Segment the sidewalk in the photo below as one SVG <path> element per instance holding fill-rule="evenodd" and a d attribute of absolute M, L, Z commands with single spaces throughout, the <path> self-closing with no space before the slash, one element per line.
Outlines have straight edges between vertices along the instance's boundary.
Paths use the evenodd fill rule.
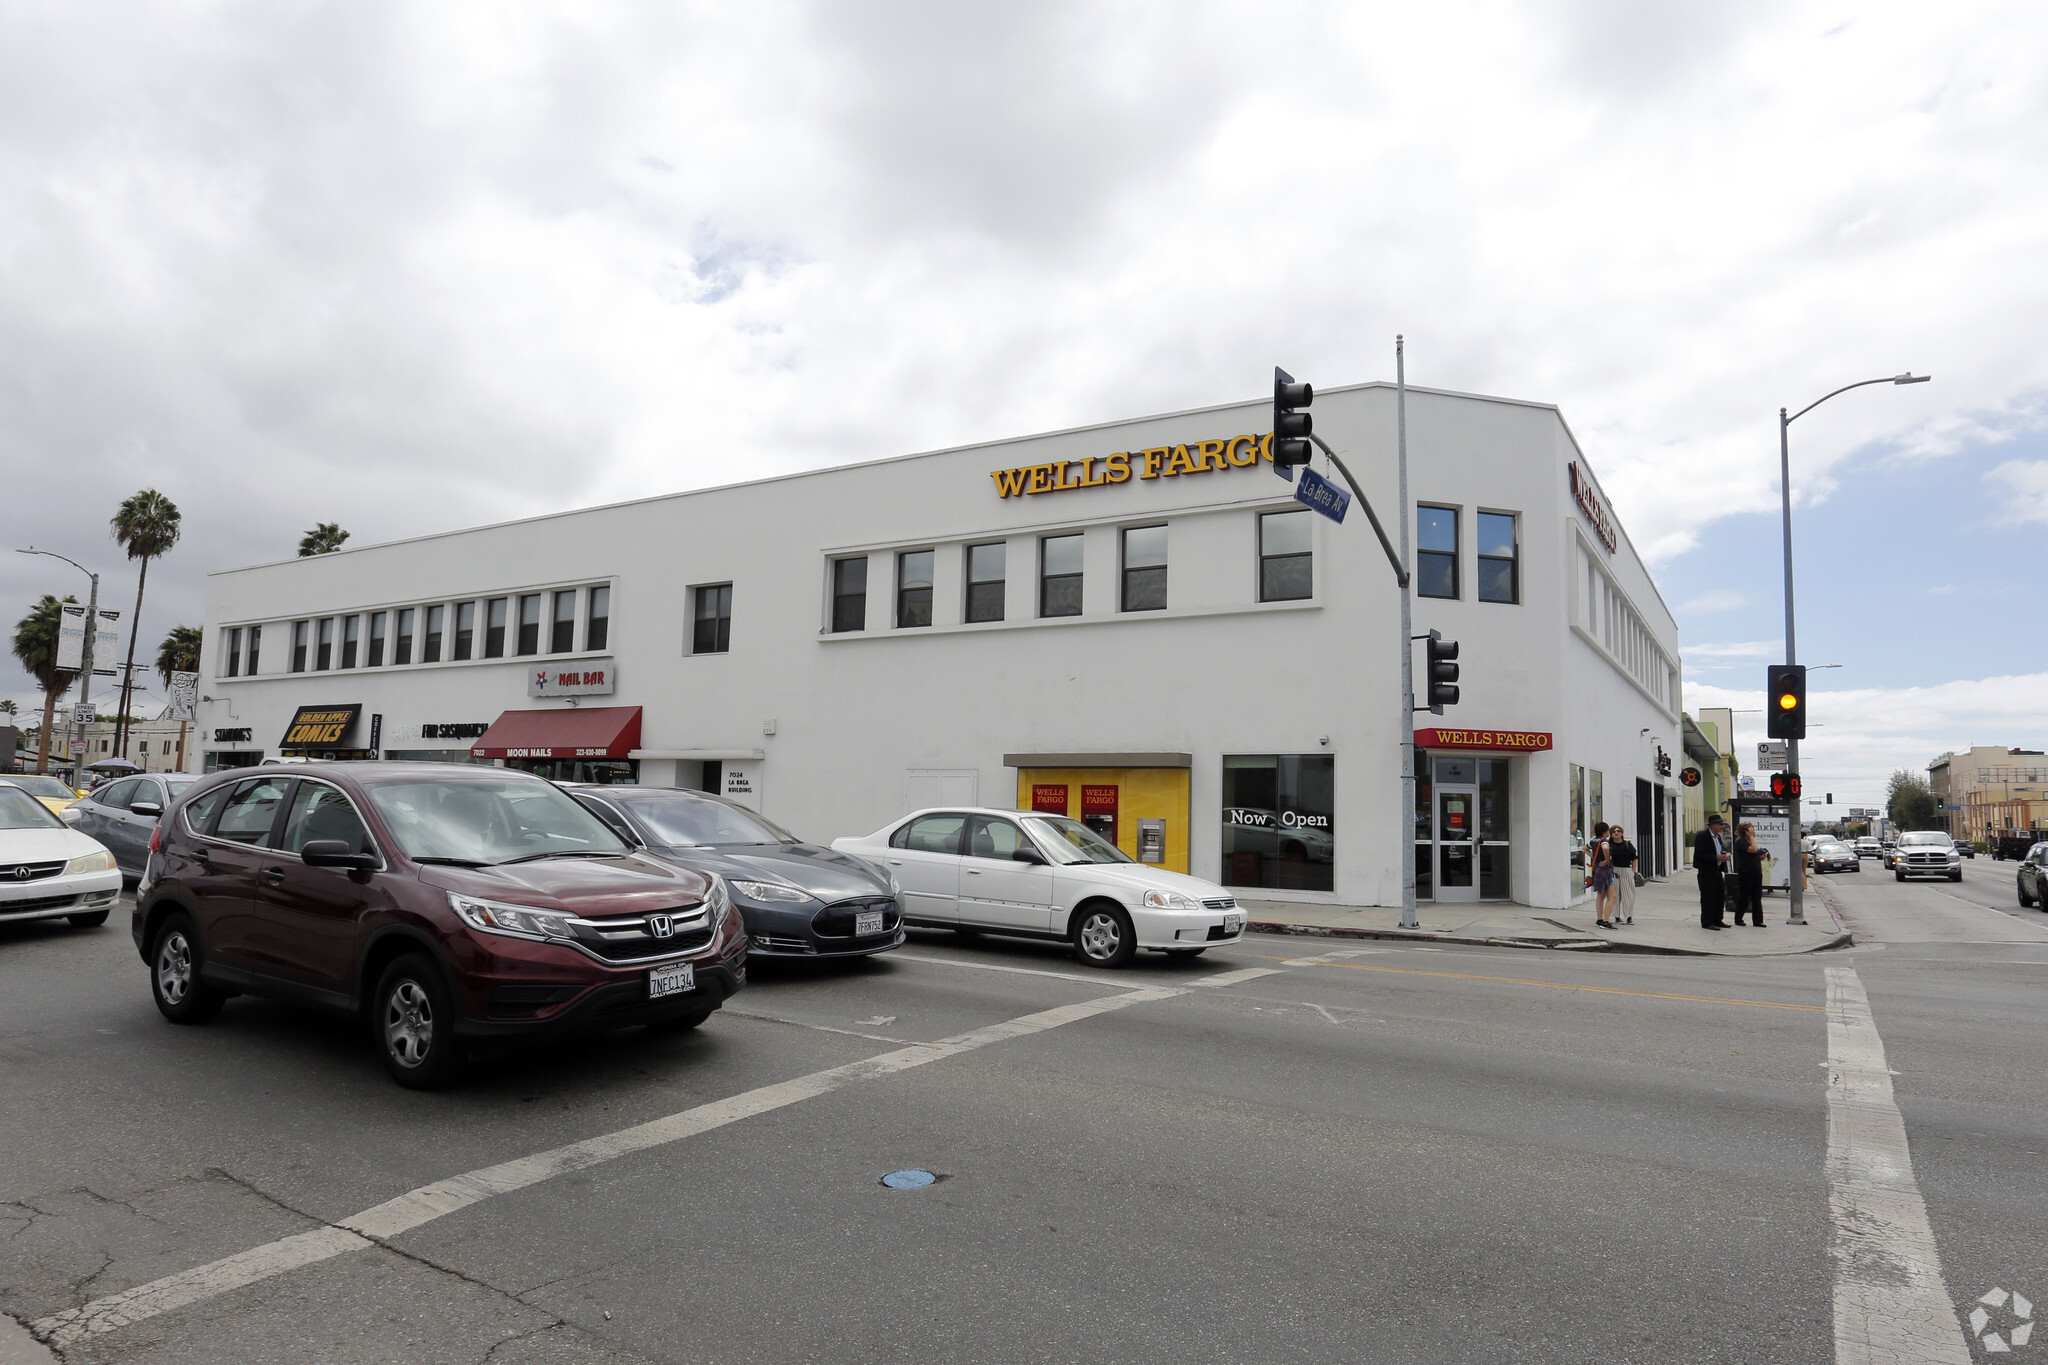
<path fill-rule="evenodd" d="M 1301 904 L 1240 898 L 1252 932 L 1573 950 L 1716 956 L 1775 956 L 1803 954 L 1844 946 L 1852 943 L 1820 879 L 1810 879 L 1805 902 L 1808 924 L 1804 928 L 1788 925 L 1786 897 L 1779 893 L 1764 897 L 1766 927 L 1760 930 L 1746 925 L 1713 932 L 1700 927 L 1697 885 L 1688 869 L 1664 881 L 1652 881 L 1636 891 L 1635 923 L 1609 931 L 1596 930 L 1591 900 L 1570 910 L 1548 911 L 1508 903 L 1462 904 L 1425 903 L 1418 907 L 1419 930 L 1401 930 L 1399 908 Z"/>

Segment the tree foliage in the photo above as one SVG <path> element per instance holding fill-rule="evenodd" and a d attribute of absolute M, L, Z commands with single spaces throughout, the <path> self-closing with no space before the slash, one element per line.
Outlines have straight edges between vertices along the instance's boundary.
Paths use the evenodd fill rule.
<path fill-rule="evenodd" d="M 130 560 L 140 560 L 135 613 L 130 622 L 126 664 L 121 691 L 123 715 L 130 709 L 134 684 L 134 659 L 149 562 L 172 549 L 181 537 L 181 512 L 171 500 L 154 489 L 142 489 L 123 501 L 110 523 L 115 539 L 124 547 Z M 128 721 L 117 720 L 115 753 L 125 757 Z"/>
<path fill-rule="evenodd" d="M 319 523 L 303 535 L 298 547 L 298 557 L 305 557 L 334 552 L 342 547 L 349 537 L 349 532 L 343 529 L 336 523 Z"/>
<path fill-rule="evenodd" d="M 1889 779 L 1886 810 L 1891 822 L 1901 831 L 1943 829 L 1933 796 L 1925 781 L 1911 770 L 1900 769 L 1894 772 Z"/>
<path fill-rule="evenodd" d="M 38 746 L 37 773 L 47 773 L 50 735 L 57 700 L 70 687 L 74 674 L 57 669 L 56 663 L 64 604 L 77 602 L 70 594 L 61 599 L 45 593 L 17 624 L 12 639 L 12 651 L 24 670 L 35 679 L 44 692 L 44 706 Z"/>
<path fill-rule="evenodd" d="M 159 646 L 155 667 L 166 688 L 170 686 L 173 672 L 198 672 L 202 641 L 202 631 L 200 627 L 181 625 L 171 628 Z"/>

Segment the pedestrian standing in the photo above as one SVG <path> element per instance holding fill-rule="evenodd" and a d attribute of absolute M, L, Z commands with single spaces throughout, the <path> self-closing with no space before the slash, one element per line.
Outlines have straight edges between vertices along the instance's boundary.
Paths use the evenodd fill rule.
<path fill-rule="evenodd" d="M 1635 846 L 1626 839 L 1624 827 L 1617 825 L 1610 827 L 1609 836 L 1610 861 L 1614 869 L 1615 885 L 1615 904 L 1610 919 L 1617 923 L 1632 924 L 1636 887 L 1638 852 Z"/>
<path fill-rule="evenodd" d="M 1614 873 L 1610 847 L 1606 836 L 1610 827 L 1605 821 L 1597 822 L 1593 828 L 1593 840 L 1589 848 L 1592 880 L 1596 906 L 1596 926 L 1605 929 L 1615 928 L 1610 918 Z"/>
<path fill-rule="evenodd" d="M 1755 927 L 1763 927 L 1762 891 L 1763 851 L 1758 845 L 1754 825 L 1744 821 L 1737 826 L 1733 859 L 1738 884 L 1734 923 L 1739 926 L 1743 924 L 1745 912 L 1749 914 Z"/>
<path fill-rule="evenodd" d="M 1704 929 L 1719 930 L 1724 928 L 1724 908 L 1726 896 L 1725 870 L 1730 860 L 1730 852 L 1723 834 L 1725 823 L 1721 815 L 1717 813 L 1708 817 L 1707 826 L 1696 835 L 1693 852 L 1693 861 L 1698 881 L 1701 906 L 1700 923 Z"/>

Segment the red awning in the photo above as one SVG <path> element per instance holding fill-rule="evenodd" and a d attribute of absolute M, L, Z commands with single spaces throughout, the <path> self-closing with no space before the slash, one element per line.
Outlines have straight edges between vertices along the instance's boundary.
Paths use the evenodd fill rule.
<path fill-rule="evenodd" d="M 472 745 L 471 756 L 479 758 L 623 758 L 640 746 L 642 708 L 636 706 L 506 711 Z"/>

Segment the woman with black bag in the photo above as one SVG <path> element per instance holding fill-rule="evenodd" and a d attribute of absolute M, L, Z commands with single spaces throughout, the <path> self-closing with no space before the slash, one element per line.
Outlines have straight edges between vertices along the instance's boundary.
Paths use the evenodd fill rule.
<path fill-rule="evenodd" d="M 1609 860 L 1614 868 L 1615 884 L 1617 895 L 1612 917 L 1615 923 L 1633 924 L 1633 908 L 1639 875 L 1636 870 L 1638 852 L 1635 846 L 1625 838 L 1625 829 L 1617 824 L 1609 830 Z"/>
<path fill-rule="evenodd" d="M 1763 927 L 1762 893 L 1763 851 L 1758 845 L 1754 825 L 1748 822 L 1738 824 L 1733 856 L 1733 861 L 1737 882 L 1737 898 L 1734 913 L 1734 924 L 1742 925 L 1744 913 L 1751 914 L 1754 927 Z"/>

